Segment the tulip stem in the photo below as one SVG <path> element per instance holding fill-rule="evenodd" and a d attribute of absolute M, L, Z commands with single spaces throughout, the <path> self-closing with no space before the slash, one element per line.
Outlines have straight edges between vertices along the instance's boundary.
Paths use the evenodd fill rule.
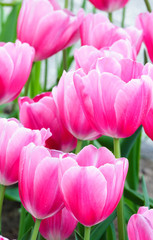
<path fill-rule="evenodd" d="M 77 139 L 79 140 L 77 140 L 77 145 L 75 150 L 75 154 L 78 154 L 80 151 L 82 147 L 82 140 Z"/>
<path fill-rule="evenodd" d="M 65 0 L 65 3 L 64 8 L 68 8 L 68 5 L 69 1 L 67 0 Z"/>
<path fill-rule="evenodd" d="M 148 11 L 151 12 L 152 12 L 151 5 L 150 6 L 149 0 L 144 0 L 146 6 Z"/>
<path fill-rule="evenodd" d="M 125 240 L 125 230 L 124 215 L 124 204 L 123 195 L 117 207 L 117 214 L 118 228 L 119 240 Z M 115 158 L 119 158 L 121 157 L 120 150 L 120 146 L 119 139 L 114 138 L 114 152 Z"/>
<path fill-rule="evenodd" d="M 85 225 L 84 234 L 84 240 L 90 240 L 90 235 L 91 227 L 86 227 Z"/>
<path fill-rule="evenodd" d="M 36 219 L 36 220 L 33 231 L 32 235 L 31 240 L 36 240 L 37 238 L 37 236 L 38 234 L 41 221 L 41 219 Z"/>
<path fill-rule="evenodd" d="M 2 209 L 3 203 L 5 192 L 6 186 L 2 185 L 0 185 L 0 234 L 1 236 L 1 232 L 2 220 Z"/>
<path fill-rule="evenodd" d="M 113 22 L 112 12 L 110 12 L 108 13 L 108 17 L 111 23 L 112 22 Z"/>
<path fill-rule="evenodd" d="M 121 27 L 124 28 L 125 24 L 125 18 L 126 8 L 124 7 L 122 11 L 122 18 Z"/>
<path fill-rule="evenodd" d="M 47 81 L 48 67 L 48 59 L 45 59 L 45 75 L 44 88 L 44 92 L 46 92 L 47 88 Z"/>
<path fill-rule="evenodd" d="M 68 70 L 67 61 L 67 49 L 64 49 L 63 52 L 63 70 L 67 71 Z"/>
<path fill-rule="evenodd" d="M 21 240 L 23 236 L 24 230 L 24 225 L 25 227 L 24 222 L 25 224 L 26 211 L 22 204 L 21 205 L 21 209 L 20 220 L 19 227 L 18 240 Z"/>

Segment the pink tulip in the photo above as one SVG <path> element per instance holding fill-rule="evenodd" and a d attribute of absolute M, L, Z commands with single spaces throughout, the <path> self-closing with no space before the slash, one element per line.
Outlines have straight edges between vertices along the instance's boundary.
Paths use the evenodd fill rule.
<path fill-rule="evenodd" d="M 143 40 L 145 44 L 150 58 L 153 63 L 153 38 L 152 27 L 151 27 L 153 23 L 153 12 L 150 13 L 148 12 L 145 13 L 143 13 L 139 14 L 139 15 L 136 20 L 136 26 L 143 31 Z"/>
<path fill-rule="evenodd" d="M 0 184 L 7 186 L 11 185 L 17 182 L 18 180 L 19 159 L 22 148 L 32 142 L 33 142 L 38 145 L 40 145 L 44 144 L 46 139 L 50 137 L 51 134 L 50 134 L 49 130 L 42 129 L 41 131 L 33 131 L 29 129 L 24 128 L 17 120 L 13 119 L 8 119 L 0 118 L 0 134 L 1 132 L 0 139 Z"/>
<path fill-rule="evenodd" d="M 27 42 L 28 43 L 35 48 L 36 53 L 35 58 L 35 62 L 49 57 L 61 50 L 75 43 L 79 38 L 79 29 L 81 22 L 82 24 L 83 16 L 84 15 L 82 10 L 80 10 L 77 16 L 74 16 L 69 12 L 65 10 L 59 9 L 55 0 L 24 0 L 21 8 L 18 20 L 17 30 L 17 34 L 18 38 L 23 42 Z"/>
<path fill-rule="evenodd" d="M 0 236 L 0 240 L 9 240 L 9 239 L 2 236 Z"/>
<path fill-rule="evenodd" d="M 17 43 L 7 43 L 0 46 L 0 99 L 0 104 L 6 103 L 14 100 L 20 93 L 23 87 L 28 79 L 31 69 L 33 60 L 34 58 L 34 49 L 27 44 L 26 43 L 22 44 L 18 41 L 15 42 Z"/>
<path fill-rule="evenodd" d="M 103 58 L 98 61 L 96 66 L 97 70 L 92 70 L 86 75 L 80 70 L 76 71 L 74 75 L 74 84 L 76 88 L 77 93 L 86 116 L 89 120 L 92 125 L 99 133 L 116 138 L 122 138 L 131 136 L 137 129 L 141 124 L 149 110 L 151 105 L 152 99 L 152 79 L 148 76 L 142 76 L 142 65 L 131 60 L 125 59 L 120 60 L 119 62 L 114 59 L 107 58 Z"/>
<path fill-rule="evenodd" d="M 127 229 L 128 233 L 129 240 L 153 240 L 153 209 L 150 209 L 149 211 L 148 207 L 140 207 L 137 213 L 137 214 L 132 215 L 128 223 Z"/>
<path fill-rule="evenodd" d="M 108 1 L 104 0 L 89 0 L 95 7 L 99 9 L 104 11 L 111 12 L 124 7 L 126 5 L 129 0 L 106 0 Z"/>
<path fill-rule="evenodd" d="M 39 230 L 42 236 L 47 240 L 64 240 L 68 238 L 72 233 L 76 227 L 77 223 L 77 222 L 68 210 L 65 207 L 57 213 L 52 217 L 45 219 L 41 221 L 40 229 Z"/>
<path fill-rule="evenodd" d="M 49 128 L 52 133 L 52 136 L 48 139 L 46 143 L 48 148 L 56 149 L 68 152 L 72 150 L 76 147 L 76 143 L 77 141 L 68 131 L 64 126 L 61 121 L 59 114 L 59 111 L 56 105 L 54 98 L 52 94 L 52 93 L 47 92 L 49 93 L 43 93 L 37 96 L 33 99 L 31 99 L 27 97 L 19 98 L 20 118 L 21 123 L 26 127 L 32 129 L 34 129 Z"/>
<path fill-rule="evenodd" d="M 127 40 L 125 40 L 121 39 L 112 44 L 110 47 L 99 50 L 92 46 L 85 45 L 75 50 L 75 54 L 74 54 L 76 65 L 76 69 L 82 68 L 83 70 L 86 74 L 91 70 L 96 68 L 96 64 L 98 59 L 100 58 L 107 57 L 111 57 L 116 59 L 119 60 L 126 58 L 135 60 L 136 57 L 130 42 Z"/>
<path fill-rule="evenodd" d="M 81 40 L 82 45 L 90 45 L 96 47 L 97 49 L 101 49 L 106 47 L 110 47 L 113 43 L 121 39 L 128 39 L 131 43 L 135 52 L 135 54 L 138 54 L 142 41 L 142 31 L 137 29 L 136 27 L 130 27 L 123 29 L 118 27 L 114 25 L 109 21 L 107 17 L 104 16 L 100 13 L 96 14 L 89 14 L 85 17 L 83 22 L 80 28 L 80 32 Z"/>
<path fill-rule="evenodd" d="M 66 206 L 72 213 L 77 220 L 81 223 L 86 226 L 91 226 L 100 222 L 107 218 L 115 209 L 122 195 L 125 180 L 128 168 L 128 160 L 124 158 L 115 159 L 114 155 L 106 148 L 104 147 L 97 149 L 93 145 L 88 145 L 76 156 L 76 160 L 64 157 L 66 158 L 61 159 L 60 168 L 60 172 L 59 176 L 61 188 Z"/>
<path fill-rule="evenodd" d="M 63 206 L 63 198 L 59 188 L 58 181 L 58 172 L 59 158 L 51 156 L 50 152 L 45 147 L 41 146 L 37 146 L 32 143 L 23 149 L 21 153 L 19 171 L 19 193 L 21 201 L 26 210 L 35 218 L 39 219 L 43 219 L 53 215 L 57 213 Z"/>
<path fill-rule="evenodd" d="M 59 82 L 58 86 L 56 90 L 56 96 L 59 110 L 61 118 L 63 123 L 70 133 L 78 139 L 85 140 L 91 140 L 95 139 L 99 137 L 99 133 L 93 129 L 94 128 L 90 125 L 88 120 L 84 114 L 82 107 L 80 106 L 80 102 L 77 95 L 73 82 L 73 78 L 74 72 L 72 71 L 68 73 L 64 72 Z"/>

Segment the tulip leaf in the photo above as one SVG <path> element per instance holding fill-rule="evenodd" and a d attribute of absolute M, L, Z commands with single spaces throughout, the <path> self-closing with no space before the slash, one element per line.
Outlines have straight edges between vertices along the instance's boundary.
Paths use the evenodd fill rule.
<path fill-rule="evenodd" d="M 29 240 L 31 238 L 32 228 L 32 226 L 24 235 L 21 240 Z"/>
<path fill-rule="evenodd" d="M 75 239 L 78 240 L 83 240 L 84 239 L 81 235 L 76 229 L 75 232 Z"/>
<path fill-rule="evenodd" d="M 108 226 L 106 234 L 107 237 L 107 240 L 111 240 L 109 239 L 113 240 L 116 240 L 116 233 L 114 223 L 112 223 Z"/>
<path fill-rule="evenodd" d="M 98 139 L 97 140 L 100 145 L 106 147 L 111 151 L 113 152 L 113 138 L 107 136 L 103 136 Z"/>
<path fill-rule="evenodd" d="M 12 6 L 12 10 L 8 16 L 6 21 L 3 25 L 0 37 L 0 41 L 5 42 L 14 42 L 16 39 L 16 34 L 17 20 L 19 12 L 20 6 L 20 4 L 18 4 L 13 7 Z"/>
<path fill-rule="evenodd" d="M 98 240 L 101 240 L 101 238 L 110 224 L 112 223 L 115 218 L 116 218 L 117 214 L 116 209 L 106 220 L 96 225 L 92 228 L 91 235 L 91 240 L 96 240 L 94 239 Z"/>
<path fill-rule="evenodd" d="M 144 196 L 144 205 L 148 207 L 150 207 L 149 198 L 149 197 L 146 184 L 144 176 L 142 176 L 142 188 Z"/>
<path fill-rule="evenodd" d="M 7 187 L 5 193 L 5 198 L 13 201 L 21 202 L 20 199 L 18 189 L 18 187 Z"/>

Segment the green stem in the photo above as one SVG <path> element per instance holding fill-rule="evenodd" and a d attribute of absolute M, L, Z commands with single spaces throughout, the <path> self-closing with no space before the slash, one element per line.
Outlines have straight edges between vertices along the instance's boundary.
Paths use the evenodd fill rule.
<path fill-rule="evenodd" d="M 44 89 L 44 93 L 47 89 L 47 81 L 48 67 L 48 59 L 46 59 L 45 62 L 45 76 Z"/>
<path fill-rule="evenodd" d="M 69 1 L 67 0 L 65 0 L 65 3 L 64 8 L 68 8 Z"/>
<path fill-rule="evenodd" d="M 86 227 L 85 225 L 84 234 L 84 240 L 90 240 L 90 237 L 91 227 Z"/>
<path fill-rule="evenodd" d="M 81 8 L 86 9 L 86 0 L 83 0 Z"/>
<path fill-rule="evenodd" d="M 112 12 L 110 12 L 108 13 L 108 17 L 111 23 L 112 21 L 113 23 L 113 17 Z"/>
<path fill-rule="evenodd" d="M 125 240 L 125 230 L 124 215 L 124 204 L 123 195 L 122 198 L 121 197 L 119 204 L 118 202 L 117 210 L 117 214 L 118 228 L 119 240 Z M 114 152 L 115 158 L 119 158 L 121 157 L 120 150 L 120 146 L 119 139 L 114 138 Z"/>
<path fill-rule="evenodd" d="M 74 7 L 74 2 L 75 1 L 71 0 L 70 7 L 71 11 L 73 11 Z"/>
<path fill-rule="evenodd" d="M 75 154 L 78 154 L 80 151 L 82 147 L 82 140 L 77 139 L 79 140 L 77 140 L 77 145 L 75 150 Z"/>
<path fill-rule="evenodd" d="M 24 225 L 26 213 L 26 211 L 22 204 L 21 205 L 21 211 L 20 218 L 19 229 L 18 236 L 18 240 L 21 240 L 24 232 L 24 226 L 26 225 Z"/>
<path fill-rule="evenodd" d="M 121 27 L 124 28 L 125 24 L 125 18 L 126 8 L 124 7 L 122 11 L 122 18 Z"/>
<path fill-rule="evenodd" d="M 152 12 L 151 6 L 148 0 L 144 0 L 145 3 L 148 11 L 151 12 Z"/>
<path fill-rule="evenodd" d="M 4 7 L 0 6 L 0 33 L 2 33 L 3 25 L 3 8 Z"/>
<path fill-rule="evenodd" d="M 64 49 L 63 52 L 63 70 L 67 71 L 68 70 L 67 61 L 67 49 Z"/>
<path fill-rule="evenodd" d="M 0 185 L 0 234 L 1 236 L 1 232 L 2 220 L 2 209 L 3 203 L 5 192 L 6 186 L 2 185 Z"/>
<path fill-rule="evenodd" d="M 8 3 L 2 2 L 0 0 L 0 5 L 3 6 L 8 7 L 12 6 L 11 7 L 17 4 L 22 3 L 22 0 L 15 0 L 10 3 Z"/>
<path fill-rule="evenodd" d="M 27 82 L 26 82 L 24 90 L 24 96 L 28 96 L 28 94 L 31 78 L 32 80 L 32 73 L 35 63 L 35 61 L 32 66 L 30 75 Z"/>
<path fill-rule="evenodd" d="M 36 220 L 33 231 L 32 235 L 31 240 L 36 240 L 37 238 L 37 236 L 38 234 L 41 221 L 40 219 L 36 219 Z"/>

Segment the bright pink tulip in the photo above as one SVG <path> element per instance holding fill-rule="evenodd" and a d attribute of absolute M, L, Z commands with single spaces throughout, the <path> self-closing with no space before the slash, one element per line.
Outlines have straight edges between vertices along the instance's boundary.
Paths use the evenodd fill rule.
<path fill-rule="evenodd" d="M 100 222 L 107 218 L 115 209 L 122 195 L 125 180 L 128 168 L 128 160 L 124 158 L 115 159 L 114 155 L 106 148 L 104 147 L 97 149 L 94 146 L 90 145 L 81 150 L 80 153 L 76 156 L 76 160 L 68 158 L 61 159 L 60 168 L 60 174 L 59 176 L 61 188 L 66 206 L 72 213 L 77 220 L 81 223 L 86 226 L 91 226 Z"/>
<path fill-rule="evenodd" d="M 117 138 L 121 138 L 128 137 L 134 133 L 141 124 L 149 110 L 151 105 L 152 99 L 152 79 L 148 76 L 141 76 L 142 72 L 142 65 L 135 62 L 131 60 L 125 59 L 120 60 L 119 62 L 114 59 L 107 58 L 103 58 L 98 61 L 96 66 L 97 70 L 92 70 L 86 75 L 80 70 L 76 71 L 74 75 L 74 82 L 80 101 L 85 113 L 93 127 L 101 134 Z"/>
<path fill-rule="evenodd" d="M 58 86 L 56 90 L 56 96 L 59 110 L 61 118 L 63 122 L 63 123 L 70 133 L 78 139 L 85 140 L 91 140 L 95 139 L 99 137 L 99 133 L 93 129 L 93 128 L 84 114 L 82 107 L 80 106 L 80 102 L 75 89 L 73 82 L 73 78 L 74 72 L 72 71 L 68 73 L 64 72 L 59 82 Z"/>
<path fill-rule="evenodd" d="M 7 186 L 11 185 L 17 182 L 18 180 L 19 159 L 22 148 L 32 142 L 33 142 L 38 145 L 40 145 L 45 144 L 45 140 L 50 137 L 51 134 L 50 134 L 49 130 L 42 129 L 41 131 L 33 131 L 29 129 L 24 128 L 17 120 L 13 119 L 8 119 L 0 118 L 0 171 L 0 184 Z"/>
<path fill-rule="evenodd" d="M 80 68 L 84 69 L 83 70 L 86 74 L 91 70 L 96 68 L 96 64 L 98 59 L 104 57 L 112 57 L 118 60 L 125 59 L 123 58 L 131 59 L 135 60 L 135 54 L 132 47 L 130 42 L 127 40 L 120 39 L 111 45 L 113 46 L 99 50 L 92 46 L 88 46 L 88 45 L 83 46 L 78 49 L 75 50 L 75 54 L 74 54 L 76 65 L 76 69 Z"/>
<path fill-rule="evenodd" d="M 41 221 L 40 229 L 39 230 L 42 236 L 47 240 L 64 240 L 68 238 L 72 233 L 76 227 L 77 223 L 77 222 L 68 210 L 65 207 L 57 213 L 52 217 L 45 219 Z"/>
<path fill-rule="evenodd" d="M 149 211 L 148 207 L 140 207 L 137 213 L 137 214 L 132 215 L 128 223 L 127 229 L 128 233 L 129 240 L 153 240 L 153 209 L 150 209 Z"/>
<path fill-rule="evenodd" d="M 23 87 L 28 79 L 31 69 L 33 60 L 34 58 L 34 49 L 27 44 L 26 43 L 22 44 L 18 41 L 15 42 L 17 43 L 7 43 L 0 46 L 0 99 L 0 104 L 6 103 L 14 100 L 20 93 Z"/>
<path fill-rule="evenodd" d="M 109 21 L 107 17 L 104 16 L 100 13 L 96 14 L 89 14 L 85 17 L 83 22 L 81 25 L 80 29 L 81 41 L 82 45 L 90 45 L 95 47 L 98 49 L 109 47 L 115 42 L 121 39 L 128 39 L 131 43 L 134 49 L 136 55 L 139 52 L 142 41 L 142 31 L 137 29 L 136 27 L 130 27 L 123 29 L 118 27 L 114 25 Z"/>
<path fill-rule="evenodd" d="M 56 1 L 50 0 L 24 0 L 21 9 L 18 20 L 17 30 L 17 34 L 18 38 L 23 42 L 27 42 L 28 43 L 35 48 L 36 53 L 35 57 L 35 61 L 41 60 L 49 57 L 61 50 L 71 45 L 76 42 L 79 38 L 79 29 L 81 22 L 82 24 L 83 16 L 84 15 L 82 10 L 80 10 L 77 16 L 73 16 L 71 12 L 65 11 L 67 10 L 58 9 Z"/>
<path fill-rule="evenodd" d="M 2 236 L 0 236 L 0 240 L 9 240 L 9 239 Z"/>
<path fill-rule="evenodd" d="M 63 206 L 63 198 L 59 188 L 58 181 L 58 172 L 59 158 L 51 156 L 50 152 L 45 147 L 41 146 L 37 146 L 32 143 L 23 149 L 21 153 L 19 171 L 19 193 L 21 201 L 26 210 L 35 218 L 39 219 L 43 219 L 53 215 L 59 211 Z"/>
<path fill-rule="evenodd" d="M 99 9 L 104 11 L 111 12 L 124 7 L 126 5 L 129 0 L 106 0 L 108 1 L 104 0 L 89 0 L 95 7 Z"/>
<path fill-rule="evenodd" d="M 153 63 L 153 36 L 152 27 L 151 27 L 153 23 L 153 11 L 152 13 L 146 12 L 147 13 L 143 13 L 139 14 L 139 15 L 136 20 L 136 26 L 143 31 L 143 40 L 147 48 L 148 53 L 151 60 Z"/>
<path fill-rule="evenodd" d="M 76 143 L 77 141 L 64 126 L 62 123 L 60 118 L 58 109 L 54 100 L 54 98 L 51 93 L 47 92 L 49 93 L 43 93 L 37 96 L 33 99 L 31 99 L 27 97 L 19 98 L 20 116 L 20 120 L 23 125 L 28 128 L 33 129 L 49 128 L 52 133 L 52 136 L 48 139 L 46 143 L 48 148 L 56 149 L 68 152 L 72 150 L 76 147 Z"/>

